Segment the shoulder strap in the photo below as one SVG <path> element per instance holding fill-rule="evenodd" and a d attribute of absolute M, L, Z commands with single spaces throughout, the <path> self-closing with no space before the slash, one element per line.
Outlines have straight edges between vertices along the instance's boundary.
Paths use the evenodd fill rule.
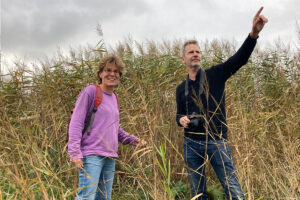
<path fill-rule="evenodd" d="M 94 107 L 98 107 L 101 103 L 102 102 L 103 94 L 101 87 L 98 85 L 94 84 L 94 85 L 96 88 L 96 94 L 94 102 Z"/>
<path fill-rule="evenodd" d="M 200 80 L 199 95 L 201 95 L 203 93 L 204 89 L 204 83 L 205 79 L 204 81 L 205 77 L 205 71 L 200 67 L 201 72 L 200 76 Z"/>
<path fill-rule="evenodd" d="M 200 69 L 200 73 L 199 88 L 199 96 L 203 93 L 204 89 L 204 82 L 205 76 L 205 72 L 202 68 L 201 66 Z M 187 76 L 187 79 L 185 81 L 185 89 L 186 105 L 186 110 L 188 116 L 188 102 L 187 98 L 189 94 L 188 82 L 189 76 Z"/>
<path fill-rule="evenodd" d="M 87 134 L 90 135 L 94 119 L 95 115 L 96 112 L 98 108 L 102 101 L 103 96 L 103 92 L 100 86 L 95 84 L 94 85 L 96 88 L 96 94 L 94 102 L 94 105 L 90 119 L 88 123 L 88 128 L 87 126 L 88 131 Z M 118 107 L 119 109 L 119 102 L 117 94 L 114 92 L 115 95 L 117 100 Z M 85 132 L 86 128 L 85 128 L 83 133 Z"/>
<path fill-rule="evenodd" d="M 99 105 L 101 104 L 103 96 L 103 92 L 100 86 L 99 86 L 95 84 L 94 85 L 96 88 L 96 94 L 94 102 L 94 106 L 89 120 L 87 124 L 88 125 L 87 127 L 88 131 L 87 134 L 90 135 L 94 119 L 96 111 L 97 111 Z M 86 129 L 87 128 L 84 128 L 83 133 L 84 135 L 84 133 Z"/>

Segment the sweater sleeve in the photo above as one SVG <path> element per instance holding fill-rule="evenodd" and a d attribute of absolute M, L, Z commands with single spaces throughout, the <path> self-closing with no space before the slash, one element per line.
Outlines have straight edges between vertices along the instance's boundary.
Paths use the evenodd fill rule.
<path fill-rule="evenodd" d="M 249 34 L 248 36 L 242 45 L 236 53 L 226 61 L 222 64 L 215 66 L 216 70 L 222 73 L 222 75 L 220 75 L 222 78 L 224 82 L 240 69 L 242 66 L 246 64 L 250 56 L 253 51 L 256 44 L 257 39 L 252 39 Z"/>
<path fill-rule="evenodd" d="M 134 145 L 135 141 L 137 141 L 140 139 L 135 136 L 131 135 L 125 131 L 121 128 L 119 126 L 118 135 L 118 141 L 122 143 L 123 144 L 127 144 Z"/>
<path fill-rule="evenodd" d="M 83 158 L 83 156 L 81 150 L 81 146 L 82 132 L 84 128 L 85 123 L 85 119 L 90 105 L 93 100 L 92 99 L 88 93 L 84 90 L 83 90 L 78 97 L 76 103 L 75 108 L 73 112 L 71 122 L 70 120 L 69 130 L 68 134 L 69 134 L 68 150 L 70 157 L 71 162 L 73 159 Z"/>

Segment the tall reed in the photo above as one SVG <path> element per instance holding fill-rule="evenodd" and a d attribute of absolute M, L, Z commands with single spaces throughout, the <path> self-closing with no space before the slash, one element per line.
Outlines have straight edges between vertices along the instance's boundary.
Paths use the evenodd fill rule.
<path fill-rule="evenodd" d="M 86 48 L 76 52 L 72 50 L 69 55 L 58 54 L 53 60 L 40 63 L 39 68 L 31 69 L 22 63 L 16 63 L 16 68 L 0 81 L 0 138 L 0 198 L 5 199 L 73 199 L 77 188 L 77 173 L 69 161 L 65 142 L 69 113 L 75 102 L 80 90 L 89 84 L 96 83 L 95 73 L 98 60 L 106 54 L 100 42 L 96 49 Z M 289 51 L 287 47 L 278 45 L 264 50 L 255 50 L 248 64 L 229 80 L 226 87 L 227 114 L 229 130 L 229 141 L 234 155 L 239 178 L 247 199 L 300 199 L 300 193 L 300 80 L 300 55 Z M 148 146 L 141 149 L 120 145 L 113 191 L 113 199 L 183 199 L 191 199 L 182 155 L 183 137 L 183 130 L 178 127 L 175 121 L 176 108 L 175 95 L 176 86 L 186 77 L 186 72 L 180 61 L 179 52 L 181 41 L 156 43 L 149 40 L 143 44 L 128 40 L 109 50 L 121 56 L 127 68 L 127 72 L 122 78 L 117 91 L 120 101 L 121 126 L 127 131 L 148 141 Z M 227 41 L 202 42 L 203 67 L 206 68 L 223 61 L 235 52 L 236 47 Z M 211 168 L 208 168 L 208 182 L 211 194 L 221 189 Z"/>

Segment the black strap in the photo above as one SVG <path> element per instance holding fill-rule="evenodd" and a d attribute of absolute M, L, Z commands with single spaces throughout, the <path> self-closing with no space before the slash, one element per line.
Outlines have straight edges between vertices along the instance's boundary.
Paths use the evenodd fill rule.
<path fill-rule="evenodd" d="M 94 120 L 95 114 L 97 110 L 97 106 L 95 104 L 92 112 L 91 115 L 91 116 L 88 123 L 88 130 L 87 134 L 90 135 L 92 128 L 92 127 Z M 101 90 L 100 87 L 97 87 L 98 92 L 97 90 L 97 92 L 98 96 L 94 98 L 96 98 L 100 99 L 101 94 Z"/>
<path fill-rule="evenodd" d="M 87 129 L 88 130 L 87 133 L 87 135 L 90 135 L 94 119 L 96 111 L 97 111 L 97 105 L 96 107 L 95 102 L 94 100 L 94 105 L 91 115 L 86 123 L 85 122 L 84 129 L 82 131 L 82 137 Z M 100 87 L 96 86 L 98 87 L 96 87 L 98 91 L 97 90 L 96 95 L 99 95 L 95 97 L 96 100 L 96 98 L 100 99 L 101 95 L 101 91 Z M 98 107 L 100 105 L 99 103 Z"/>
<path fill-rule="evenodd" d="M 203 93 L 204 89 L 204 82 L 205 76 L 205 72 L 200 66 L 200 73 L 199 88 L 199 96 Z M 189 93 L 188 82 L 189 77 L 188 75 L 185 83 L 185 89 L 186 105 L 186 111 L 187 115 L 189 115 L 188 112 L 188 97 Z"/>

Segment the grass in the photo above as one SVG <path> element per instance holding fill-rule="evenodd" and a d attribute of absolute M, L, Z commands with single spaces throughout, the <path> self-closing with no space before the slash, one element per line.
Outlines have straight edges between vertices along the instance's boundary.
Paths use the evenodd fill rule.
<path fill-rule="evenodd" d="M 88 49 L 78 52 L 70 52 L 70 55 L 59 55 L 51 61 L 41 62 L 38 68 L 32 69 L 21 63 L 17 63 L 13 70 L 5 77 L 1 74 L 0 87 L 0 199 L 73 199 L 77 188 L 77 174 L 69 160 L 65 142 L 69 112 L 74 105 L 77 95 L 83 87 L 96 82 L 95 76 L 96 66 L 99 60 L 105 53 L 100 42 L 95 51 Z M 240 182 L 247 199 L 300 199 L 300 65 L 300 53 L 291 52 L 285 46 L 277 46 L 262 50 L 256 49 L 247 65 L 229 80 L 226 87 L 227 116 L 229 129 L 229 140 L 234 156 Z M 186 73 L 179 59 L 180 41 L 157 43 L 151 42 L 140 44 L 133 41 L 125 41 L 115 48 L 108 50 L 121 56 L 127 68 L 127 72 L 122 78 L 117 91 L 120 101 L 121 127 L 130 133 L 147 140 L 149 145 L 141 149 L 120 145 L 112 199 L 159 199 L 191 199 L 182 153 L 183 149 L 183 130 L 178 127 L 175 121 L 176 106 L 175 97 L 176 86 L 185 79 Z M 222 61 L 232 55 L 236 48 L 231 44 L 222 40 L 202 43 L 203 67 L 207 68 Z M 222 197 L 222 191 L 212 169 L 209 167 L 207 172 L 210 195 L 218 194 Z"/>

